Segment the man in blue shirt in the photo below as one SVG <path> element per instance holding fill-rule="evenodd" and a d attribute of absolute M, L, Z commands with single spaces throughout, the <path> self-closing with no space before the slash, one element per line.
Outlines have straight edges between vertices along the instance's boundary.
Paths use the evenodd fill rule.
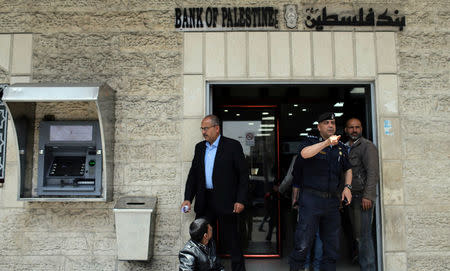
<path fill-rule="evenodd" d="M 351 166 L 348 160 L 346 146 L 339 140 L 340 136 L 334 135 L 336 131 L 335 117 L 333 113 L 325 113 L 319 116 L 317 126 L 320 136 L 316 137 L 310 136 L 301 143 L 298 157 L 295 163 L 293 173 L 293 196 L 300 189 L 299 197 L 297 201 L 299 206 L 299 218 L 295 234 L 294 249 L 289 257 L 290 271 L 297 271 L 304 268 L 307 254 L 310 250 L 317 230 L 323 243 L 323 253 L 320 269 L 327 271 L 336 270 L 336 262 L 338 257 L 340 222 L 339 206 L 342 200 L 347 206 L 352 200 L 351 190 L 352 173 Z M 345 183 L 343 191 L 339 194 L 340 176 L 345 171 Z"/>
<path fill-rule="evenodd" d="M 241 144 L 237 141 L 220 135 L 220 121 L 215 115 L 209 115 L 203 119 L 200 128 L 205 141 L 199 142 L 195 147 L 195 153 L 186 183 L 184 201 L 181 208 L 187 208 L 188 213 L 191 208 L 191 203 L 195 197 L 195 205 L 194 210 L 196 214 L 196 218 L 205 217 L 210 221 L 211 225 L 216 225 L 215 221 L 218 219 L 220 225 L 223 229 L 226 236 L 230 236 L 223 241 L 228 242 L 231 249 L 232 267 L 232 271 L 238 271 L 245 270 L 245 265 L 240 242 L 240 234 L 237 227 L 239 218 L 238 214 L 244 210 L 244 205 L 247 201 L 248 179 L 248 168 L 244 156 Z"/>

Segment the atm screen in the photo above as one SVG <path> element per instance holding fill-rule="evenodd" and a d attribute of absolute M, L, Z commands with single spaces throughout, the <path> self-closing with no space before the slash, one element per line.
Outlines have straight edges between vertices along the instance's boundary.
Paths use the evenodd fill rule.
<path fill-rule="evenodd" d="M 84 157 L 55 157 L 51 165 L 49 176 L 82 176 L 84 175 L 86 158 Z"/>
<path fill-rule="evenodd" d="M 50 125 L 50 141 L 92 141 L 93 135 L 93 125 Z"/>

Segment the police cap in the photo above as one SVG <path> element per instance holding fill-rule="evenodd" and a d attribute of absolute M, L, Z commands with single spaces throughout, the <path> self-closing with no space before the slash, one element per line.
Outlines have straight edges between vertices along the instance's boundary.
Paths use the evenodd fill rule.
<path fill-rule="evenodd" d="M 317 120 L 318 122 L 319 123 L 325 120 L 334 120 L 335 118 L 335 117 L 334 113 L 330 112 L 328 112 L 321 114 L 318 118 Z"/>

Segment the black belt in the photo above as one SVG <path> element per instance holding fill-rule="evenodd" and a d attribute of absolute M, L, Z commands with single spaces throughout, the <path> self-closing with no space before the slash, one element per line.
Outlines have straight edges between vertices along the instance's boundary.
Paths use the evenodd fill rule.
<path fill-rule="evenodd" d="M 303 191 L 307 192 L 313 195 L 323 198 L 336 198 L 337 196 L 337 194 L 335 193 L 326 192 L 317 190 L 310 188 L 303 188 Z"/>

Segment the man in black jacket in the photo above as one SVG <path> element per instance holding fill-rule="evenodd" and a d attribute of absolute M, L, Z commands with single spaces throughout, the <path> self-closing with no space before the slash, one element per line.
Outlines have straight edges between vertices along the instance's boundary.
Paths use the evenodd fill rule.
<path fill-rule="evenodd" d="M 186 244 L 184 248 L 179 253 L 179 260 L 180 262 L 179 271 L 224 271 L 224 269 L 216 255 L 215 243 L 212 239 L 212 228 L 208 221 L 202 217 L 193 221 L 190 225 L 189 230 L 191 238 Z"/>
<path fill-rule="evenodd" d="M 206 217 L 213 226 L 218 218 L 219 224 L 223 229 L 226 236 L 225 240 L 231 244 L 232 271 L 241 271 L 245 270 L 245 265 L 240 242 L 240 234 L 238 230 L 238 214 L 244 210 L 244 205 L 246 202 L 248 186 L 248 169 L 245 160 L 241 144 L 237 141 L 220 135 L 220 123 L 218 118 L 213 115 L 208 115 L 202 120 L 201 127 L 202 134 L 205 140 L 196 145 L 194 156 L 185 187 L 185 192 L 184 201 L 181 205 L 189 212 L 191 208 L 191 203 L 195 197 L 195 209 L 196 217 Z"/>

